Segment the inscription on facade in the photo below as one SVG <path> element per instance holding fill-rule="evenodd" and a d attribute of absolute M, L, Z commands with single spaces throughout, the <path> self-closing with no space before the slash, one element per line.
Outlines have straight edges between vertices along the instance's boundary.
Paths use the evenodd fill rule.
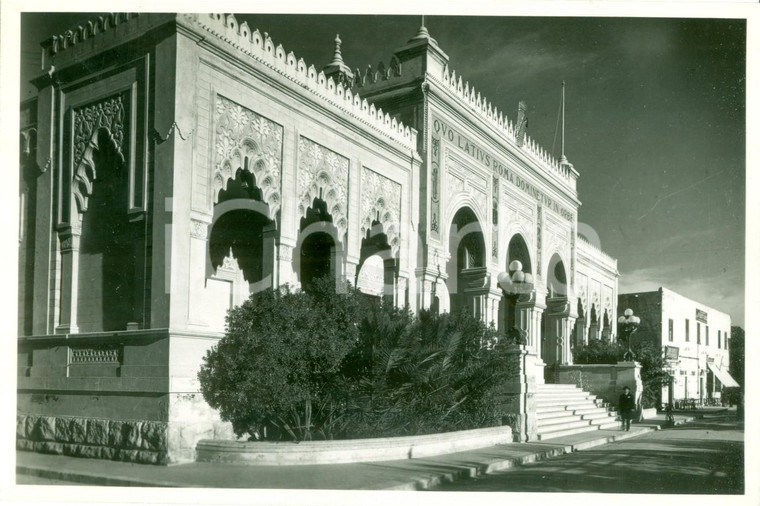
<path fill-rule="evenodd" d="M 492 170 L 495 175 L 506 180 L 535 199 L 540 204 L 550 209 L 569 221 L 573 220 L 574 213 L 553 199 L 512 169 L 443 121 L 433 117 L 433 142 L 434 146 L 433 167 L 435 173 L 439 168 L 435 160 L 436 156 L 435 151 L 440 150 L 435 147 L 437 139 L 443 138 L 468 155 L 473 160 Z"/>

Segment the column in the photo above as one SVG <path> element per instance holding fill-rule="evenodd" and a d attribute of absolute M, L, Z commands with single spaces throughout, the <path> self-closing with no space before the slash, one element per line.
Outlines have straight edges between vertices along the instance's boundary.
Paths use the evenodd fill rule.
<path fill-rule="evenodd" d="M 544 382 L 543 370 L 545 365 L 542 359 L 541 325 L 543 312 L 546 308 L 545 299 L 541 296 L 542 290 L 533 288 L 527 293 L 520 294 L 515 305 L 515 319 L 516 325 L 527 332 L 527 348 L 528 352 L 532 357 L 535 367 L 535 381 L 540 384 Z"/>
<path fill-rule="evenodd" d="M 61 257 L 61 281 L 60 304 L 60 315 L 59 324 L 55 327 L 55 332 L 65 334 L 78 332 L 77 315 L 79 251 L 81 231 L 73 227 L 69 227 L 63 231 L 59 233 Z M 79 219 L 75 214 L 72 219 Z"/>
<path fill-rule="evenodd" d="M 407 302 L 406 297 L 406 293 L 409 282 L 409 280 L 405 277 L 398 276 L 395 288 L 394 301 L 394 307 L 404 307 Z"/>
<path fill-rule="evenodd" d="M 277 287 L 276 280 L 276 272 L 277 244 L 278 230 L 276 224 L 273 222 L 264 226 L 262 232 L 263 251 L 262 252 L 262 272 L 263 276 L 262 281 L 264 285 L 262 289 Z"/>

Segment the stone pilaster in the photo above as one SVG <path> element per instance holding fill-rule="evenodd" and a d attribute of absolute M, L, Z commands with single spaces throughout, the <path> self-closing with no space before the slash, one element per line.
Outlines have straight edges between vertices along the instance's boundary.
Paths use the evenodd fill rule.
<path fill-rule="evenodd" d="M 78 288 L 79 254 L 81 231 L 74 227 L 69 227 L 59 234 L 60 242 L 61 264 L 60 320 L 55 329 L 56 333 L 78 333 L 77 313 L 78 309 Z"/>
<path fill-rule="evenodd" d="M 507 354 L 507 363 L 508 379 L 504 388 L 505 400 L 504 409 L 508 416 L 513 432 L 513 437 L 516 442 L 534 441 L 537 437 L 537 427 L 535 394 L 537 387 L 535 363 L 526 346 L 522 345 L 510 345 Z"/>

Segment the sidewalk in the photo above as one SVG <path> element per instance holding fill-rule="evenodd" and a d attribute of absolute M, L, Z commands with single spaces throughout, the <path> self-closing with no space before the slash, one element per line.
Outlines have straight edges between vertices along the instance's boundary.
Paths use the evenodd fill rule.
<path fill-rule="evenodd" d="M 617 430 L 598 430 L 554 439 L 544 442 L 514 443 L 427 458 L 381 462 L 295 466 L 255 466 L 209 463 L 191 463 L 172 466 L 157 466 L 18 451 L 16 455 L 16 473 L 70 482 L 74 484 L 110 486 L 249 488 L 280 489 L 387 490 L 420 490 L 430 488 L 441 483 L 478 475 L 638 436 L 665 426 L 665 414 L 659 414 L 654 417 L 634 424 L 629 432 Z M 695 420 L 693 416 L 675 415 L 676 425 Z"/>

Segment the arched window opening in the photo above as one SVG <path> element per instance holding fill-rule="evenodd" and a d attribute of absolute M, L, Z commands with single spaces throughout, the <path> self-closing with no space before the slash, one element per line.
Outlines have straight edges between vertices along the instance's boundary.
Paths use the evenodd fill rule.
<path fill-rule="evenodd" d="M 136 247 L 142 234 L 141 223 L 130 223 L 127 215 L 129 191 L 128 176 L 122 155 L 114 149 L 108 130 L 101 128 L 98 132 L 97 144 L 101 148 L 93 150 L 93 179 L 92 192 L 89 197 L 87 210 L 82 216 L 82 230 L 80 242 L 78 312 L 77 319 L 80 332 L 125 330 L 128 322 L 138 321 L 138 296 L 135 283 L 138 276 Z"/>
<path fill-rule="evenodd" d="M 307 291 L 311 290 L 315 281 L 320 278 L 329 276 L 335 278 L 340 245 L 337 239 L 337 230 L 333 223 L 333 217 L 328 208 L 327 202 L 321 198 L 323 189 L 319 189 L 319 196 L 314 198 L 311 205 L 306 211 L 305 216 L 300 219 L 300 252 L 298 256 L 299 265 L 297 270 L 302 288 Z"/>
<path fill-rule="evenodd" d="M 392 249 L 381 223 L 377 220 L 373 220 L 372 225 L 362 240 L 360 252 L 360 260 L 357 271 L 356 280 L 356 286 L 360 292 L 373 297 L 387 297 L 392 300 L 397 268 L 396 259 L 392 257 Z"/>
<path fill-rule="evenodd" d="M 271 226 L 273 222 L 265 216 L 255 211 L 247 209 L 233 209 L 220 216 L 214 224 L 209 239 L 209 253 L 212 266 L 214 270 L 218 269 L 224 262 L 225 257 L 229 256 L 230 251 L 243 273 L 244 279 L 249 283 L 258 282 L 271 273 L 264 272 L 264 235 L 265 227 Z"/>
<path fill-rule="evenodd" d="M 455 212 L 449 231 L 449 252 L 451 260 L 447 263 L 447 271 L 448 277 L 447 284 L 450 300 L 450 311 L 454 313 L 468 304 L 464 292 L 464 287 L 477 277 L 482 276 L 485 265 L 485 257 L 486 251 L 483 232 L 475 214 L 469 207 L 464 207 Z M 479 312 L 478 308 L 473 306 L 473 315 Z"/>

